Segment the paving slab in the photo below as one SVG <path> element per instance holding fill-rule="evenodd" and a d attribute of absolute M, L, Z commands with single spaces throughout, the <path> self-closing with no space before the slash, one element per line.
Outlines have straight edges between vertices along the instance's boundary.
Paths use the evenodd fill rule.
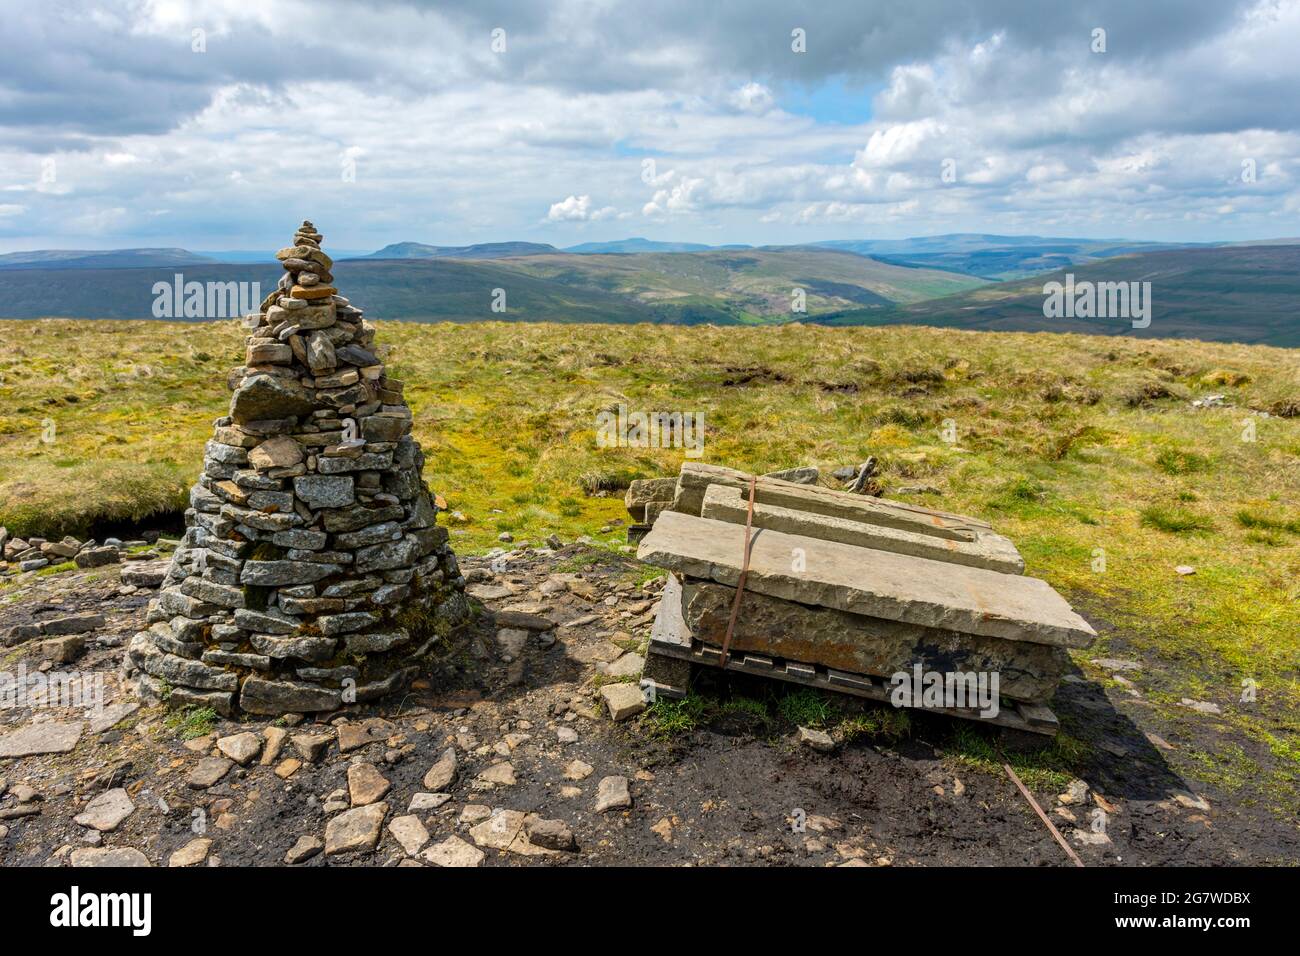
<path fill-rule="evenodd" d="M 771 503 L 761 499 L 757 491 L 752 522 L 754 527 L 795 534 L 821 539 L 1015 574 L 1023 573 L 1024 563 L 1013 543 L 1005 537 L 991 532 L 974 532 L 967 541 L 873 523 L 874 513 L 850 518 L 818 513 Z M 744 489 L 715 484 L 707 487 L 700 516 L 744 525 L 748 516 L 748 493 Z M 781 494 L 781 500 L 794 501 L 798 496 Z"/>
<path fill-rule="evenodd" d="M 758 477 L 756 487 L 756 500 L 839 517 L 848 517 L 893 527 L 924 531 L 931 534 L 965 540 L 978 530 L 991 531 L 989 523 L 977 518 L 926 508 L 922 506 L 771 478 Z M 716 484 L 747 490 L 751 475 L 734 469 L 697 462 L 686 462 L 682 465 L 673 502 L 673 511 L 699 516 L 708 486 Z"/>
<path fill-rule="evenodd" d="M 84 726 L 82 722 L 51 722 L 31 724 L 0 738 L 0 758 L 11 758 L 69 752 L 74 749 L 80 738 Z"/>
<path fill-rule="evenodd" d="M 747 589 L 781 599 L 888 620 L 986 636 L 1071 647 L 1088 647 L 1096 637 L 1094 629 L 1047 583 L 1038 579 L 761 529 L 754 535 Z M 743 560 L 745 529 L 741 525 L 666 511 L 639 546 L 638 559 L 688 576 L 736 587 Z"/>

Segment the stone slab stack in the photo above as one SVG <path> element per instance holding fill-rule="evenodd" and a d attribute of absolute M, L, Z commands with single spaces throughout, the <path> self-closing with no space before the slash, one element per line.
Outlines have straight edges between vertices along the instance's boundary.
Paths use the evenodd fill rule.
<path fill-rule="evenodd" d="M 467 616 L 464 582 L 422 474 L 424 455 L 411 434 L 412 416 L 403 396 L 403 383 L 390 375 L 374 349 L 375 328 L 333 287 L 332 264 L 312 223 L 304 221 L 290 246 L 276 254 L 286 273 L 259 313 L 248 316 L 245 363 L 228 376 L 233 393 L 228 414 L 217 420 L 186 515 L 186 532 L 147 616 L 148 629 L 133 637 L 124 666 L 145 700 L 212 707 L 224 715 L 322 712 L 378 698 L 407 686 L 434 642 Z"/>
<path fill-rule="evenodd" d="M 1047 707 L 1069 662 L 1067 648 L 1089 647 L 1096 633 L 1047 582 L 1023 575 L 1024 563 L 1013 544 L 980 519 L 773 478 L 756 479 L 750 563 L 726 667 L 887 700 L 890 678 L 901 671 L 997 673 L 1004 706 L 996 723 L 1041 733 L 1055 733 L 1056 720 Z M 693 665 L 718 665 L 743 564 L 750 474 L 690 461 L 683 465 L 669 498 L 664 486 L 644 484 L 628 495 L 660 506 L 638 548 L 639 560 L 672 571 L 653 630 L 644 678 L 664 694 L 683 694 Z"/>

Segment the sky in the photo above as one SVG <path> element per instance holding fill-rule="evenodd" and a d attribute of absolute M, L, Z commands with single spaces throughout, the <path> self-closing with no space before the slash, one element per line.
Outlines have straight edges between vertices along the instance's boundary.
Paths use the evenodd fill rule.
<path fill-rule="evenodd" d="M 180 246 L 194 250 L 277 249 L 305 217 L 326 234 L 326 247 L 360 252 L 401 240 L 450 245 L 512 240 L 573 244 L 634 236 L 693 242 L 768 244 L 974 232 L 1190 241 L 1262 239 L 1300 234 L 1300 0 L 990 0 L 980 3 L 754 0 L 341 2 L 337 0 L 107 0 L 81 3 L 0 1 L 0 250 Z"/>

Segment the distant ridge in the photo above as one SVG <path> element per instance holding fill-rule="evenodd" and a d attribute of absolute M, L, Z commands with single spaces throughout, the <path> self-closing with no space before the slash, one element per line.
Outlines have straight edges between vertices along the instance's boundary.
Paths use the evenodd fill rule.
<path fill-rule="evenodd" d="M 0 269 L 89 269 L 159 267 L 211 264 L 218 260 L 179 248 L 136 248 L 113 250 L 38 250 L 0 255 Z"/>
<path fill-rule="evenodd" d="M 402 242 L 390 244 L 371 254 L 357 257 L 367 259 L 432 259 L 445 258 L 475 260 L 494 259 L 556 253 L 561 251 L 549 244 L 518 241 L 483 243 L 464 246 L 437 246 L 414 242 Z"/>
<path fill-rule="evenodd" d="M 712 247 L 705 244 L 685 242 L 657 241 L 637 237 L 603 242 L 589 242 L 567 247 L 562 251 L 577 254 L 624 254 L 654 252 L 689 252 L 706 251 L 716 248 L 725 248 L 738 249 L 751 247 L 742 245 L 736 245 L 724 247 Z"/>
<path fill-rule="evenodd" d="M 1246 244 L 1165 249 L 1107 258 L 1024 279 L 989 285 L 948 296 L 881 309 L 853 309 L 808 320 L 834 326 L 913 324 L 988 331 L 1034 331 L 1198 339 L 1300 348 L 1300 324 L 1296 320 L 1296 302 L 1300 300 L 1300 244 L 1285 241 L 1270 245 Z M 1135 330 L 1129 318 L 1049 318 L 1044 315 L 1044 284 L 1064 281 L 1068 272 L 1077 284 L 1150 282 L 1150 327 Z"/>

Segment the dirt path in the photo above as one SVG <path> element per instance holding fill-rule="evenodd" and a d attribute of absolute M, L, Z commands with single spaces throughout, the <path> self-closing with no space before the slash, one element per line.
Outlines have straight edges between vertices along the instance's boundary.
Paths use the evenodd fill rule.
<path fill-rule="evenodd" d="M 488 609 L 520 609 L 568 626 L 500 631 L 487 614 L 446 642 L 429 674 L 403 698 L 291 727 L 274 722 L 179 724 L 160 710 L 139 710 L 98 733 L 78 709 L 22 706 L 0 709 L 0 737 L 24 727 L 81 721 L 81 735 L 72 752 L 0 760 L 0 864 L 57 865 L 102 861 L 104 848 L 131 848 L 152 864 L 184 863 L 281 866 L 296 845 L 303 865 L 418 865 L 454 861 L 492 865 L 708 864 L 827 865 L 1069 865 L 1063 853 L 997 765 L 962 760 L 950 720 L 919 714 L 906 739 L 847 742 L 828 755 L 797 747 L 781 718 L 716 717 L 682 734 L 668 737 L 648 714 L 616 725 L 598 708 L 598 671 L 644 641 L 654 609 L 655 583 L 641 587 L 641 568 L 629 560 L 573 544 L 558 551 L 513 551 L 498 574 L 484 558 L 461 561 Z M 1228 794 L 1174 773 L 1159 742 L 1178 748 L 1215 746 L 1211 729 L 1198 738 L 1194 718 L 1170 729 L 1141 698 L 1074 676 L 1058 693 L 1055 710 L 1089 748 L 1077 770 L 1090 787 L 1068 806 L 1051 787 L 1035 794 L 1089 865 L 1269 864 L 1300 859 L 1297 827 L 1246 793 Z M 122 588 L 116 568 L 29 578 L 4 592 L 0 637 L 17 625 L 93 612 L 105 615 L 74 662 L 46 664 L 47 671 L 102 675 L 109 704 L 129 703 L 115 677 L 126 640 L 142 625 L 151 590 Z M 190 776 L 202 761 L 221 766 L 216 740 L 248 731 L 256 735 L 248 765 L 231 764 L 208 786 Z M 0 650 L 0 672 L 38 674 L 46 644 L 30 641 Z M 617 791 L 620 777 L 627 782 L 630 806 L 596 810 L 601 790 Z M 450 747 L 457 764 L 451 783 L 424 778 Z M 317 760 L 303 736 L 329 738 Z M 1104 835 L 1089 836 L 1098 810 L 1105 807 Z M 570 832 L 577 851 L 546 848 L 564 844 Z"/>

